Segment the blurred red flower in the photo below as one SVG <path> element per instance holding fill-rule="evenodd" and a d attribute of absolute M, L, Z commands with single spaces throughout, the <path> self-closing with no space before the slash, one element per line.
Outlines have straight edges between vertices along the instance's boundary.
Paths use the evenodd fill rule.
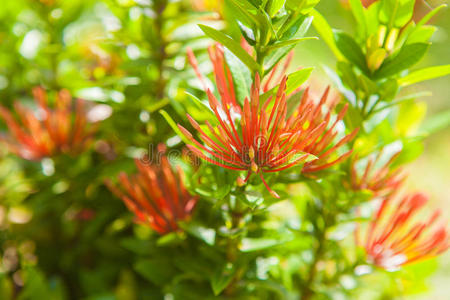
<path fill-rule="evenodd" d="M 129 176 L 123 172 L 119 174 L 119 184 L 115 185 L 109 180 L 106 181 L 106 185 L 117 197 L 121 198 L 129 210 L 135 214 L 137 222 L 150 227 L 162 235 L 179 230 L 177 222 L 189 218 L 197 201 L 197 197 L 191 196 L 185 187 L 183 181 L 183 173 L 181 168 L 177 168 L 175 172 L 172 168 L 166 156 L 162 156 L 160 161 L 153 164 L 144 163 L 142 160 L 135 159 L 135 163 L 138 169 L 138 174 Z M 159 150 L 163 152 L 162 145 Z"/>
<path fill-rule="evenodd" d="M 367 231 L 362 241 L 358 229 L 356 234 L 357 240 L 357 244 L 365 248 L 369 261 L 375 265 L 388 270 L 394 270 L 403 265 L 419 260 L 435 256 L 445 251 L 450 245 L 450 236 L 444 224 L 437 224 L 440 211 L 436 210 L 428 219 L 424 217 L 423 209 L 428 199 L 426 196 L 420 193 L 416 193 L 400 197 L 393 194 L 382 201 L 380 206 L 374 214 L 371 221 L 368 226 Z"/>
<path fill-rule="evenodd" d="M 93 135 L 96 130 L 96 126 L 88 126 L 87 115 L 85 108 L 85 104 L 83 100 L 77 99 L 75 105 L 75 110 L 72 109 L 72 99 L 68 90 L 61 90 L 58 94 L 55 100 L 56 104 L 53 110 L 49 108 L 47 94 L 42 88 L 38 87 L 33 89 L 34 98 L 39 110 L 36 112 L 26 108 L 16 101 L 14 104 L 15 111 L 19 118 L 21 126 L 16 120 L 13 115 L 7 108 L 0 106 L 0 117 L 5 121 L 9 131 L 8 135 L 1 137 L 9 147 L 10 151 L 23 158 L 29 160 L 40 160 L 45 157 L 49 157 L 59 153 L 66 153 L 73 154 L 78 152 L 84 150 L 93 137 Z"/>
<path fill-rule="evenodd" d="M 350 185 L 353 190 L 361 190 L 366 189 L 372 191 L 375 196 L 384 196 L 396 191 L 405 179 L 405 175 L 402 175 L 402 169 L 391 169 L 390 167 L 393 161 L 399 156 L 400 152 L 395 154 L 383 165 L 377 168 L 375 168 L 383 152 L 381 150 L 375 157 L 368 160 L 362 173 L 358 171 L 357 164 L 360 162 L 357 155 L 353 157 L 351 164 L 351 168 Z"/>
<path fill-rule="evenodd" d="M 189 131 L 178 124 L 179 128 L 192 144 L 187 146 L 198 156 L 209 162 L 225 168 L 242 171 L 248 171 L 245 179 L 238 177 L 238 184 L 244 184 L 249 178 L 252 173 L 258 174 L 265 186 L 273 196 L 279 197 L 268 185 L 263 176 L 264 173 L 281 171 L 304 162 L 303 172 L 313 172 L 332 166 L 350 155 L 350 151 L 331 161 L 329 159 L 335 150 L 354 137 L 356 131 L 346 136 L 333 146 L 332 143 L 337 134 L 335 130 L 336 124 L 344 117 L 346 106 L 342 109 L 334 123 L 327 129 L 331 119 L 331 108 L 324 117 L 323 111 L 329 90 L 324 93 L 320 102 L 316 103 L 310 98 L 306 89 L 296 111 L 288 117 L 286 86 L 286 75 L 281 80 L 275 98 L 271 96 L 263 102 L 260 98 L 261 87 L 260 78 L 257 74 L 251 89 L 250 99 L 245 98 L 243 108 L 237 101 L 231 73 L 226 63 L 222 46 L 218 44 L 209 48 L 210 57 L 213 64 L 218 92 L 221 98 L 220 103 L 208 88 L 198 68 L 196 60 L 192 51 L 188 50 L 188 57 L 208 96 L 210 106 L 218 121 L 218 125 L 214 126 L 206 120 L 204 129 L 189 114 L 187 117 L 194 129 L 198 131 L 203 144 L 196 140 Z M 308 162 L 312 155 L 317 156 L 316 160 Z M 213 157 L 208 157 L 206 153 Z"/>

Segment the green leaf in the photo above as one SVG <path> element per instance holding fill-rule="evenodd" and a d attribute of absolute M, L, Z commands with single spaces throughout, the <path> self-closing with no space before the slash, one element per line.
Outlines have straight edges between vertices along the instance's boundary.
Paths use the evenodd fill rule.
<path fill-rule="evenodd" d="M 312 23 L 314 27 L 324 41 L 328 46 L 338 60 L 343 60 L 343 56 L 342 55 L 338 49 L 335 43 L 333 32 L 330 26 L 326 20 L 318 11 L 314 10 L 312 10 L 311 14 L 313 17 L 313 21 Z"/>
<path fill-rule="evenodd" d="M 286 94 L 288 95 L 293 92 L 305 82 L 309 77 L 314 68 L 310 67 L 311 68 L 307 68 L 301 69 L 288 75 L 288 78 L 286 84 Z"/>
<path fill-rule="evenodd" d="M 395 27 L 400 28 L 404 26 L 412 17 L 414 9 L 415 0 L 385 0 L 381 2 L 380 13 L 379 17 L 381 22 L 388 25 L 389 28 Z"/>
<path fill-rule="evenodd" d="M 351 10 L 356 21 L 358 30 L 360 30 L 364 39 L 367 37 L 366 32 L 366 24 L 364 10 L 361 0 L 351 0 L 349 1 Z"/>
<path fill-rule="evenodd" d="M 180 227 L 188 233 L 197 238 L 203 241 L 207 244 L 211 246 L 215 244 L 215 237 L 216 233 L 214 229 L 204 227 L 199 225 L 192 222 L 179 222 Z"/>
<path fill-rule="evenodd" d="M 172 277 L 172 268 L 170 265 L 169 261 L 159 258 L 155 258 L 153 259 L 141 259 L 136 262 L 133 266 L 134 269 L 145 278 L 151 282 L 157 285 L 162 285 L 170 281 Z"/>
<path fill-rule="evenodd" d="M 369 73 L 366 63 L 365 55 L 363 53 L 360 47 L 353 38 L 349 35 L 345 33 L 341 32 L 335 32 L 334 34 L 336 45 L 339 50 L 349 62 L 353 63 L 356 66 L 362 71 L 367 74 Z"/>
<path fill-rule="evenodd" d="M 430 67 L 418 70 L 411 73 L 402 78 L 398 79 L 398 84 L 401 86 L 407 86 L 416 83 L 436 78 L 445 76 L 450 74 L 450 65 L 444 65 L 442 66 L 438 66 Z"/>
<path fill-rule="evenodd" d="M 233 278 L 236 271 L 232 263 L 226 263 L 223 267 L 217 270 L 214 274 L 211 279 L 211 285 L 215 296 L 218 296 L 231 282 Z"/>
<path fill-rule="evenodd" d="M 237 20 L 243 23 L 248 26 L 253 27 L 256 25 L 258 26 L 260 23 L 258 19 L 252 12 L 255 11 L 255 7 L 251 5 L 246 1 L 230 0 L 228 3 L 230 4 L 231 8 L 236 15 L 236 20 Z"/>
<path fill-rule="evenodd" d="M 291 45 L 286 47 L 280 48 L 270 53 L 266 58 L 264 64 L 264 70 L 265 74 L 268 74 L 277 63 L 288 53 L 292 50 L 294 46 Z"/>
<path fill-rule="evenodd" d="M 442 9 L 448 6 L 446 5 L 448 4 L 443 4 L 435 8 L 426 15 L 417 23 L 417 27 L 423 26 L 424 25 L 435 15 Z"/>
<path fill-rule="evenodd" d="M 193 104 L 203 113 L 204 113 L 207 115 L 208 119 L 213 120 L 215 119 L 215 115 L 211 108 L 210 109 L 209 105 L 202 101 L 194 95 L 186 91 L 185 92 L 187 96 L 188 94 L 189 99 L 193 100 Z"/>
<path fill-rule="evenodd" d="M 245 98 L 250 97 L 250 93 L 252 81 L 252 76 L 250 72 L 240 60 L 229 50 L 225 49 L 225 57 L 231 73 L 232 75 L 237 101 L 243 104 Z"/>
<path fill-rule="evenodd" d="M 294 46 L 298 43 L 302 41 L 309 40 L 316 40 L 319 38 L 315 37 L 306 37 L 302 38 L 299 38 L 282 41 L 276 43 L 268 47 L 268 51 L 272 51 L 279 48 L 293 45 Z"/>
<path fill-rule="evenodd" d="M 448 128 L 450 125 L 450 109 L 445 111 L 437 114 L 433 116 L 429 119 L 424 122 L 420 129 L 428 134 L 431 134 L 444 129 Z"/>
<path fill-rule="evenodd" d="M 285 4 L 288 9 L 305 14 L 309 13 L 320 0 L 286 0 L 286 4 Z"/>
<path fill-rule="evenodd" d="M 406 43 L 409 44 L 415 43 L 428 42 L 431 38 L 437 28 L 435 26 L 425 25 L 418 28 L 417 28 L 411 32 L 407 38 Z"/>
<path fill-rule="evenodd" d="M 253 58 L 241 47 L 240 43 L 237 42 L 230 37 L 219 31 L 215 29 L 205 25 L 199 25 L 203 32 L 214 40 L 219 42 L 229 49 L 232 53 L 236 55 L 251 71 L 256 73 L 259 69 L 259 66 Z"/>
<path fill-rule="evenodd" d="M 281 35 L 280 40 L 287 40 L 295 36 L 299 29 L 302 25 L 307 19 L 305 15 L 299 15 L 295 18 L 291 15 L 283 24 L 277 33 L 279 35 Z M 308 24 L 309 22 L 308 28 L 311 23 L 313 18 L 309 17 L 308 16 L 309 21 Z"/>
<path fill-rule="evenodd" d="M 274 17 L 280 9 L 284 6 L 285 0 L 271 0 L 268 2 L 268 6 L 267 10 L 268 14 L 272 17 Z"/>
<path fill-rule="evenodd" d="M 183 141 L 186 144 L 190 144 L 190 142 L 179 129 L 176 123 L 166 111 L 162 110 L 161 110 L 158 112 L 162 115 L 169 125 L 174 131 Z"/>
<path fill-rule="evenodd" d="M 412 44 L 404 45 L 400 50 L 398 54 L 385 60 L 385 61 L 375 73 L 374 76 L 376 79 L 385 78 L 394 75 L 412 66 L 418 62 L 426 53 L 430 44 L 426 43 L 416 43 Z"/>

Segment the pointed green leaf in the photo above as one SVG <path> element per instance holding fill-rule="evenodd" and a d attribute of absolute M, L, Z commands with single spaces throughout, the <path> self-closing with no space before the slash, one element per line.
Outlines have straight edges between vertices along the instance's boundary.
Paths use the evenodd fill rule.
<path fill-rule="evenodd" d="M 334 35 L 336 45 L 339 50 L 349 62 L 353 63 L 356 66 L 362 71 L 368 75 L 369 71 L 366 64 L 366 60 L 365 56 L 360 47 L 353 38 L 349 35 L 345 33 L 341 32 L 335 32 Z"/>
<path fill-rule="evenodd" d="M 186 144 L 190 144 L 189 140 L 188 140 L 180 130 L 177 125 L 177 124 L 166 111 L 162 110 L 161 110 L 158 112 L 162 115 L 169 125 L 174 131 L 183 141 Z"/>
<path fill-rule="evenodd" d="M 366 34 L 366 24 L 364 10 L 361 0 L 351 0 L 349 1 L 351 10 L 356 21 L 358 30 L 360 30 L 364 39 L 367 35 Z"/>
<path fill-rule="evenodd" d="M 417 27 L 423 26 L 424 25 L 435 15 L 442 9 L 448 6 L 446 5 L 448 4 L 441 4 L 441 5 L 435 8 L 426 15 L 417 23 Z"/>
<path fill-rule="evenodd" d="M 301 69 L 288 75 L 288 78 L 286 84 L 286 94 L 288 95 L 293 92 L 305 82 L 309 77 L 314 68 L 310 67 L 311 68 L 307 68 Z"/>
<path fill-rule="evenodd" d="M 404 86 L 410 85 L 415 83 L 424 81 L 436 78 L 445 76 L 450 74 L 450 65 L 444 65 L 442 66 L 438 66 L 430 67 L 415 71 L 399 79 L 398 80 L 399 85 Z"/>
<path fill-rule="evenodd" d="M 243 104 L 245 98 L 250 96 L 250 92 L 252 81 L 252 76 L 250 72 L 242 62 L 230 51 L 226 49 L 225 52 L 225 57 L 231 73 L 232 75 L 237 101 L 242 104 Z"/>
<path fill-rule="evenodd" d="M 377 72 L 375 72 L 374 77 L 378 79 L 388 77 L 396 74 L 414 65 L 424 56 L 428 49 L 429 45 L 428 43 L 415 43 L 405 45 L 401 48 L 398 54 L 385 60 L 386 61 L 382 64 Z"/>
<path fill-rule="evenodd" d="M 211 285 L 215 296 L 218 296 L 231 282 L 233 278 L 236 271 L 232 263 L 226 263 L 222 268 L 218 269 L 212 277 L 211 280 Z"/>
<path fill-rule="evenodd" d="M 240 43 L 237 42 L 230 37 L 223 33 L 215 29 L 205 25 L 199 25 L 203 32 L 214 40 L 220 43 L 226 47 L 242 61 L 252 72 L 256 72 L 259 70 L 259 66 L 253 58 L 241 47 Z"/>
<path fill-rule="evenodd" d="M 313 21 L 312 23 L 314 27 L 324 41 L 328 46 L 338 60 L 343 60 L 343 56 L 342 55 L 339 51 L 335 43 L 333 32 L 330 26 L 326 20 L 318 11 L 314 10 L 312 10 L 311 14 L 313 17 Z"/>
<path fill-rule="evenodd" d="M 394 27 L 399 28 L 403 27 L 412 17 L 414 9 L 415 0 L 385 0 L 380 2 L 381 4 L 379 17 L 381 22 L 385 24 L 390 28 Z"/>
<path fill-rule="evenodd" d="M 309 40 L 318 40 L 318 38 L 316 37 L 306 37 L 302 38 L 292 39 L 289 40 L 278 42 L 268 47 L 268 51 L 271 51 L 279 48 L 293 45 L 294 46 L 298 43 L 302 41 Z"/>

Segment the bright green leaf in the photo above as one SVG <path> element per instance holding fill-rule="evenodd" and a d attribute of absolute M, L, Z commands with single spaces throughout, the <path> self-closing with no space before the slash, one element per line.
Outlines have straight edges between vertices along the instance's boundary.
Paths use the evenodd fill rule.
<path fill-rule="evenodd" d="M 298 43 L 302 41 L 309 40 L 316 40 L 319 38 L 315 37 L 303 37 L 305 38 L 300 38 L 292 39 L 284 41 L 278 42 L 268 47 L 268 51 L 271 51 L 279 48 L 293 45 L 294 46 Z"/>
<path fill-rule="evenodd" d="M 411 73 L 402 78 L 398 79 L 398 84 L 402 86 L 407 86 L 416 83 L 428 80 L 445 76 L 450 74 L 450 65 L 444 65 L 442 66 L 438 66 L 430 67 L 418 70 Z"/>
<path fill-rule="evenodd" d="M 428 43 L 416 43 L 412 44 L 404 45 L 401 49 L 398 54 L 385 60 L 386 61 L 382 64 L 377 72 L 375 72 L 374 77 L 378 79 L 388 77 L 396 74 L 414 65 L 424 56 L 428 49 L 429 45 Z"/>
<path fill-rule="evenodd" d="M 385 24 L 390 28 L 395 27 L 400 28 L 404 26 L 412 17 L 414 9 L 415 0 L 385 0 L 381 2 L 380 13 L 379 17 L 381 22 Z"/>
<path fill-rule="evenodd" d="M 181 132 L 176 123 L 166 111 L 162 110 L 159 111 L 159 112 L 164 118 L 168 123 L 169 125 L 174 131 L 183 141 L 184 143 L 189 144 L 190 144 L 189 140 L 185 137 L 183 133 Z"/>
<path fill-rule="evenodd" d="M 292 73 L 288 75 L 288 78 L 286 84 L 286 94 L 288 95 L 293 92 L 305 82 L 309 77 L 313 69 L 314 68 L 304 68 Z"/>
<path fill-rule="evenodd" d="M 272 17 L 274 17 L 280 9 L 284 6 L 285 0 L 270 0 L 268 4 L 268 8 L 267 10 L 268 14 Z"/>
<path fill-rule="evenodd" d="M 357 27 L 361 32 L 363 37 L 365 38 L 366 36 L 366 24 L 364 10 L 361 0 L 350 0 L 349 2 L 353 15 L 355 18 L 358 27 Z"/>
<path fill-rule="evenodd" d="M 333 32 L 330 26 L 326 20 L 318 11 L 314 10 L 312 10 L 311 14 L 313 17 L 313 21 L 312 23 L 314 27 L 321 37 L 331 50 L 335 56 L 338 60 L 343 60 L 343 56 L 342 55 L 338 49 L 335 43 Z"/>
<path fill-rule="evenodd" d="M 214 40 L 219 42 L 229 49 L 232 53 L 236 55 L 252 72 L 257 72 L 259 69 L 259 67 L 255 60 L 241 47 L 240 43 L 237 42 L 230 37 L 223 33 L 215 29 L 205 25 L 199 25 L 203 32 Z"/>

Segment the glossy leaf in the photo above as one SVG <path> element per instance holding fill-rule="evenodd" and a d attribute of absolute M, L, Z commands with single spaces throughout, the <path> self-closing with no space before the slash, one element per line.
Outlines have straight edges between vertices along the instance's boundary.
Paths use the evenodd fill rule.
<path fill-rule="evenodd" d="M 336 45 L 339 50 L 344 56 L 348 61 L 352 63 L 365 73 L 369 73 L 366 63 L 366 59 L 360 47 L 352 37 L 345 33 L 341 32 L 335 32 L 334 35 Z"/>
<path fill-rule="evenodd" d="M 428 43 L 416 43 L 403 46 L 397 55 L 388 58 L 381 66 L 377 72 L 375 72 L 374 77 L 378 79 L 380 78 L 387 77 L 394 75 L 414 65 L 424 56 L 428 49 L 429 45 Z"/>
<path fill-rule="evenodd" d="M 259 67 L 255 60 L 242 48 L 240 44 L 225 34 L 211 27 L 204 25 L 199 25 L 203 32 L 214 40 L 222 44 L 230 50 L 234 54 L 253 72 L 257 72 L 259 69 Z"/>
<path fill-rule="evenodd" d="M 381 2 L 380 13 L 379 17 L 381 22 L 385 24 L 390 28 L 395 27 L 400 28 L 404 26 L 412 17 L 414 8 L 415 0 L 385 0 Z"/>
<path fill-rule="evenodd" d="M 438 66 L 430 67 L 411 72 L 411 73 L 399 79 L 398 80 L 399 85 L 403 86 L 407 86 L 416 83 L 432 79 L 441 77 L 446 76 L 450 74 L 450 65 L 445 65 L 441 66 Z"/>
<path fill-rule="evenodd" d="M 312 10 L 311 14 L 313 17 L 313 21 L 312 23 L 314 27 L 324 41 L 328 46 L 338 60 L 343 60 L 343 57 L 336 45 L 334 38 L 333 32 L 331 28 L 326 20 L 318 11 L 314 10 Z"/>
<path fill-rule="evenodd" d="M 309 77 L 314 68 L 304 68 L 292 73 L 288 75 L 288 79 L 286 85 L 286 94 L 289 94 L 288 95 L 293 92 L 303 84 Z"/>

